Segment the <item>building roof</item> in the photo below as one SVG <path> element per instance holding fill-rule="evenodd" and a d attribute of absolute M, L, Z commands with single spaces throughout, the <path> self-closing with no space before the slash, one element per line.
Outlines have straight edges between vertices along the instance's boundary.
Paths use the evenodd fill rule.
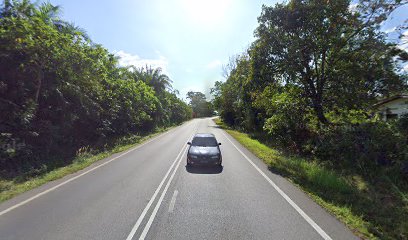
<path fill-rule="evenodd" d="M 404 94 L 400 94 L 402 95 L 396 95 L 382 100 L 375 104 L 373 105 L 376 107 L 380 106 L 386 103 L 399 99 L 408 99 L 408 95 Z"/>

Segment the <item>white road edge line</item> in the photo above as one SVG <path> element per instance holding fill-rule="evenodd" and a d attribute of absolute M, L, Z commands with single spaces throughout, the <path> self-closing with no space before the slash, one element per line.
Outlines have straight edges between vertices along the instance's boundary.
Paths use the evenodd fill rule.
<path fill-rule="evenodd" d="M 187 146 L 184 146 L 179 153 L 167 172 L 156 190 L 153 195 L 135 224 L 126 239 L 127 240 L 132 240 L 139 227 L 148 211 L 155 200 L 162 186 L 173 168 L 174 164 L 175 165 L 179 158 L 182 159 L 182 154 L 187 148 Z M 189 141 L 194 134 L 194 133 L 188 138 Z"/>
<path fill-rule="evenodd" d="M 310 224 L 323 239 L 328 240 L 332 240 L 332 238 L 317 224 L 286 194 L 258 167 L 254 164 L 250 158 L 239 149 L 227 136 L 224 132 L 225 131 L 221 131 L 221 132 L 227 139 L 244 157 L 274 188 L 293 208 Z"/>
<path fill-rule="evenodd" d="M 139 217 L 137 221 L 126 239 L 127 240 L 131 240 L 134 236 L 139 227 L 148 211 L 155 200 L 158 194 L 164 183 L 174 166 L 182 155 L 182 153 L 186 150 L 187 146 L 184 146 L 179 153 L 167 172 L 159 185 L 155 191 L 153 195 L 143 211 Z"/>
<path fill-rule="evenodd" d="M 175 205 L 176 200 L 177 198 L 178 192 L 176 189 L 174 192 L 170 203 L 168 212 L 171 213 L 173 212 Z"/>
<path fill-rule="evenodd" d="M 150 228 L 155 217 L 167 191 L 169 187 L 169 186 L 173 179 L 177 170 L 178 169 L 183 158 L 184 154 L 183 154 L 180 158 L 177 165 L 174 169 L 172 174 L 163 191 L 147 223 L 139 239 L 140 240 L 144 240 Z M 186 152 L 187 148 L 184 151 L 184 153 Z"/>
<path fill-rule="evenodd" d="M 55 186 L 37 194 L 25 200 L 6 209 L 0 212 L 0 216 L 1 216 L 11 211 L 32 201 L 39 197 L 48 193 L 66 184 L 79 178 L 80 177 L 85 175 L 101 167 L 106 165 L 119 158 L 135 150 L 140 148 L 145 145 L 157 139 L 166 135 L 171 132 L 175 131 L 178 127 L 174 129 L 173 129 L 153 138 L 148 141 L 141 144 L 131 149 L 108 161 L 86 171 L 63 182 Z"/>

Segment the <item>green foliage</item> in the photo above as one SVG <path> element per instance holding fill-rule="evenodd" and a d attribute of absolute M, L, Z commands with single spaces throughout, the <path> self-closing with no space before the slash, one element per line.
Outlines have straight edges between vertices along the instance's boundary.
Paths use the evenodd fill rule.
<path fill-rule="evenodd" d="M 223 83 L 218 81 L 212 90 L 214 97 L 213 101 L 221 117 L 226 124 L 239 128 L 249 130 L 258 130 L 262 129 L 263 121 L 263 114 L 264 112 L 251 103 L 256 93 L 251 91 L 251 82 L 249 82 L 251 74 L 251 69 L 249 56 L 247 54 L 243 54 L 231 59 L 228 65 L 229 71 L 227 81 Z"/>
<path fill-rule="evenodd" d="M 334 107 L 345 109 L 363 109 L 371 106 L 376 95 L 381 94 L 385 95 L 399 90 L 404 84 L 394 71 L 393 54 L 389 45 L 385 43 L 384 38 L 376 29 L 376 25 L 367 24 L 360 19 L 359 15 L 349 11 L 349 0 L 333 1 L 314 0 L 302 1 L 294 0 L 286 4 L 278 4 L 273 7 L 264 6 L 259 21 L 259 26 L 255 32 L 256 39 L 250 50 L 253 67 L 253 79 L 254 85 L 261 89 L 271 83 L 284 85 L 293 84 L 300 87 L 319 121 L 324 124 L 328 123 L 325 113 L 329 112 Z"/>
<path fill-rule="evenodd" d="M 404 52 L 386 41 L 378 27 L 395 8 L 408 3 L 404 1 L 357 1 L 357 7 L 352 9 L 349 0 L 332 1 L 318 0 L 292 0 L 272 6 L 264 6 L 258 19 L 259 25 L 255 31 L 255 40 L 246 52 L 232 59 L 226 67 L 226 82 L 216 82 L 212 92 L 214 98 L 213 102 L 223 122 L 230 127 L 247 132 L 251 136 L 288 154 L 301 155 L 299 159 L 295 157 L 290 161 L 270 160 L 273 167 L 296 177 L 297 182 L 315 194 L 319 200 L 326 199 L 334 204 L 340 214 L 346 214 L 350 211 L 369 220 L 369 228 L 364 228 L 365 235 L 370 237 L 406 239 L 408 232 L 403 222 L 407 215 L 405 197 L 408 190 L 407 180 L 408 174 L 408 121 L 406 116 L 395 122 L 380 122 L 373 106 L 379 98 L 408 92 L 406 72 L 400 71 L 396 60 L 405 61 Z M 347 188 L 334 172 L 358 177 L 371 188 L 354 193 L 355 199 L 347 199 L 349 191 L 338 191 L 339 194 L 327 194 L 329 185 L 336 189 Z M 382 207 L 377 211 L 383 197 L 392 199 L 387 207 Z M 393 229 L 390 216 L 397 218 L 397 229 Z M 341 209 L 348 204 L 355 204 L 344 213 Z M 319 172 L 319 166 L 325 166 L 327 171 Z M 254 147 L 254 151 L 265 152 Z M 375 185 L 380 183 L 384 184 L 379 187 Z M 267 159 L 271 157 L 262 155 Z"/>
<path fill-rule="evenodd" d="M 51 170 L 56 167 L 66 165 L 81 147 L 88 146 L 103 149 L 108 142 L 129 135 L 147 134 L 159 127 L 165 127 L 180 123 L 191 116 L 191 110 L 188 105 L 178 98 L 176 92 L 170 92 L 171 80 L 158 69 L 122 68 L 118 66 L 117 58 L 100 45 L 92 43 L 83 30 L 61 20 L 58 15 L 59 8 L 48 3 L 38 6 L 25 1 L 5 1 L 4 6 L 0 11 L 0 112 L 0 142 L 1 146 L 0 159 L 0 176 L 9 176 L 29 172 L 35 173 L 38 169 Z"/>
<path fill-rule="evenodd" d="M 307 158 L 287 156 L 274 149 L 269 146 L 249 137 L 249 135 L 233 130 L 226 129 L 226 131 L 259 158 L 266 162 L 271 169 L 289 179 L 301 188 L 319 204 L 335 215 L 347 225 L 355 234 L 363 239 L 405 239 L 408 235 L 408 230 L 406 220 L 408 216 L 407 199 L 408 186 L 405 179 L 395 169 L 388 169 L 388 171 L 376 171 L 377 175 L 370 180 L 367 179 L 354 172 L 350 173 L 347 169 L 341 168 L 332 168 L 332 165 L 326 162 L 320 162 L 311 160 Z M 217 120 L 217 124 L 226 127 L 223 123 Z"/>
<path fill-rule="evenodd" d="M 195 92 L 191 91 L 187 93 L 187 98 L 190 99 L 190 106 L 191 106 L 194 117 L 208 117 L 213 115 L 214 113 L 213 107 L 211 103 L 206 100 L 206 95 L 200 92 Z"/>
<path fill-rule="evenodd" d="M 314 157 L 320 157 L 333 161 L 340 154 L 345 158 L 340 162 L 349 162 L 362 171 L 364 167 L 358 164 L 374 162 L 369 166 L 378 169 L 377 162 L 394 162 L 405 156 L 394 153 L 406 149 L 403 144 L 398 144 L 404 131 L 397 131 L 397 127 L 387 127 L 375 117 L 373 106 L 379 96 L 386 96 L 406 90 L 405 75 L 396 71 L 397 67 L 394 58 L 399 54 L 393 45 L 386 43 L 383 36 L 377 29 L 382 16 L 386 16 L 386 6 L 390 6 L 390 11 L 401 3 L 382 2 L 370 10 L 367 6 L 374 6 L 366 1 L 361 1 L 357 11 L 350 11 L 350 1 L 294 0 L 274 6 L 263 6 L 262 13 L 258 19 L 259 25 L 255 32 L 256 39 L 247 52 L 233 59 L 227 66 L 229 71 L 225 83 L 217 82 L 213 91 L 215 105 L 225 123 L 236 128 L 244 130 L 285 150 Z M 379 20 L 373 21 L 364 17 L 369 9 Z M 355 142 L 365 147 L 351 147 Z M 383 151 L 379 149 L 382 144 L 386 147 Z"/>
<path fill-rule="evenodd" d="M 404 114 L 406 115 L 401 116 L 398 121 L 395 122 L 397 128 L 401 134 L 401 137 L 405 137 L 407 143 L 408 145 L 408 114 Z"/>
<path fill-rule="evenodd" d="M 271 86 L 266 87 L 261 94 L 258 94 L 254 103 L 258 107 L 266 110 L 266 114 L 267 118 L 264 125 L 263 129 L 267 132 L 269 137 L 277 144 L 282 147 L 285 147 L 295 152 L 299 152 L 304 143 L 310 138 L 311 131 L 309 128 L 310 119 L 313 118 L 312 109 L 308 108 L 307 104 L 302 97 L 302 92 L 298 87 L 291 85 L 287 85 L 283 87 L 276 86 L 272 88 Z"/>
<path fill-rule="evenodd" d="M 71 164 L 59 168 L 51 169 L 47 169 L 47 165 L 43 165 L 42 168 L 32 168 L 13 179 L 0 179 L 0 203 L 22 193 L 40 186 L 46 183 L 63 177 L 69 174 L 71 174 L 85 168 L 98 161 L 107 158 L 113 154 L 125 151 L 157 135 L 167 129 L 165 129 L 158 129 L 155 132 L 143 137 L 137 135 L 125 136 L 110 142 L 108 147 L 102 151 L 96 151 L 87 146 L 81 148 L 77 150 L 77 153 Z"/>
<path fill-rule="evenodd" d="M 366 176 L 375 177 L 381 167 L 388 166 L 396 166 L 401 167 L 403 161 L 408 160 L 406 153 L 406 143 L 399 133 L 397 133 L 391 124 L 383 122 L 373 122 L 371 123 L 364 123 L 356 125 L 343 125 L 333 126 L 329 128 L 322 129 L 319 133 L 315 143 L 313 152 L 315 156 L 321 159 L 330 159 L 334 164 L 343 168 L 348 168 L 353 167 L 358 168 L 357 171 Z"/>

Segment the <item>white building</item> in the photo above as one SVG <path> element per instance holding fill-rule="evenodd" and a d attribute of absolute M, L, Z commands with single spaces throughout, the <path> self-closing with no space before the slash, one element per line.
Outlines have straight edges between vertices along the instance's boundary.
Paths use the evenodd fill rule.
<path fill-rule="evenodd" d="M 391 97 L 383 100 L 376 104 L 375 105 L 376 109 L 377 108 L 380 115 L 383 120 L 395 119 L 400 117 L 405 114 L 408 114 L 408 95 L 396 95 L 398 96 Z"/>

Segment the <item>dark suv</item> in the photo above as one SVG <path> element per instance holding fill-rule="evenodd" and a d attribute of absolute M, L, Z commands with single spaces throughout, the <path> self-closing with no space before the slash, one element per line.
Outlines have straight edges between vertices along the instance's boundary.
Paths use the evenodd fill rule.
<path fill-rule="evenodd" d="M 198 165 L 214 165 L 221 166 L 222 162 L 222 157 L 221 152 L 219 146 L 222 143 L 218 143 L 214 135 L 209 133 L 199 133 L 194 136 L 192 142 L 188 142 L 188 145 L 190 145 L 187 155 L 187 166 Z"/>

